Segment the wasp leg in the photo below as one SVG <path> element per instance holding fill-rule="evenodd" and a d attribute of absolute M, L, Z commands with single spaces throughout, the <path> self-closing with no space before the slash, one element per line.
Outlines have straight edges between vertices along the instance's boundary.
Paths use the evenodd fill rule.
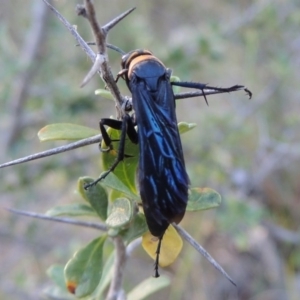
<path fill-rule="evenodd" d="M 162 241 L 163 237 L 163 234 L 159 239 L 156 252 L 156 258 L 154 266 L 155 273 L 154 276 L 156 278 L 160 277 L 160 275 L 158 271 L 159 267 L 159 258 L 161 246 Z"/>
<path fill-rule="evenodd" d="M 105 178 L 108 174 L 114 170 L 117 166 L 124 158 L 126 156 L 124 152 L 125 148 L 126 133 L 129 137 L 133 143 L 137 143 L 137 133 L 135 130 L 133 122 L 129 115 L 125 115 L 122 121 L 111 119 L 106 118 L 101 120 L 99 125 L 103 140 L 108 147 L 108 149 L 105 149 L 104 152 L 110 151 L 112 148 L 112 140 L 109 136 L 104 126 L 108 126 L 121 131 L 118 153 L 117 158 L 107 171 L 105 172 L 98 178 L 94 181 L 84 186 L 86 190 L 92 186 L 96 185 L 100 181 Z"/>

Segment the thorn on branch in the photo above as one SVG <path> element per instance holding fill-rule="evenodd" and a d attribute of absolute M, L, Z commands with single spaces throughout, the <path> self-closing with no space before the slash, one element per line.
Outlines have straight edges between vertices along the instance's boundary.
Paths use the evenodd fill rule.
<path fill-rule="evenodd" d="M 77 4 L 76 7 L 76 9 L 75 9 L 78 16 L 82 16 L 83 17 L 88 18 L 86 10 L 84 5 L 81 4 Z"/>
<path fill-rule="evenodd" d="M 105 32 L 107 32 L 111 29 L 123 19 L 128 15 L 134 10 L 135 10 L 135 7 L 132 8 L 121 14 L 108 23 L 102 27 Z"/>
<path fill-rule="evenodd" d="M 106 86 L 113 96 L 115 100 L 117 106 L 121 109 L 124 100 L 119 90 L 112 73 L 110 67 L 108 63 L 107 48 L 106 37 L 107 39 L 107 32 L 114 26 L 131 12 L 135 9 L 133 8 L 123 13 L 102 27 L 99 24 L 97 20 L 96 13 L 93 2 L 89 0 L 84 0 L 84 7 L 81 5 L 77 6 L 77 12 L 78 14 L 87 18 L 89 22 L 93 32 L 97 49 L 97 55 L 96 60 L 93 66 L 82 82 L 81 87 L 85 85 L 97 72 L 101 73 L 101 77 L 105 82 Z M 113 48 L 117 51 L 123 53 L 122 49 L 116 49 L 115 45 Z M 126 113 L 121 110 L 121 114 L 122 116 Z"/>
<path fill-rule="evenodd" d="M 80 86 L 81 88 L 85 86 L 91 79 L 96 73 L 100 71 L 101 66 L 105 60 L 104 56 L 100 54 L 97 54 L 96 59 L 92 67 L 82 82 Z"/>

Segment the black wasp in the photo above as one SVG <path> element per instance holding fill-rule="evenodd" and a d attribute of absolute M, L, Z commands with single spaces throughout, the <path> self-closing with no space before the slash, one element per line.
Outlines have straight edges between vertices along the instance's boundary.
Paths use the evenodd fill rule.
<path fill-rule="evenodd" d="M 112 142 L 105 129 L 105 125 L 121 131 L 120 141 L 117 158 L 113 165 L 95 181 L 84 188 L 88 188 L 104 178 L 124 159 L 124 152 L 126 133 L 132 142 L 139 144 L 139 159 L 138 176 L 140 192 L 145 216 L 151 234 L 159 239 L 155 264 L 155 277 L 159 277 L 158 268 L 161 243 L 164 234 L 170 223 L 180 223 L 185 213 L 188 198 L 189 178 L 185 168 L 182 146 L 178 129 L 175 108 L 175 97 L 172 89 L 173 85 L 201 90 L 206 101 L 205 90 L 210 90 L 216 93 L 223 93 L 232 92 L 244 89 L 251 99 L 252 93 L 243 86 L 237 85 L 227 88 L 212 87 L 202 83 L 186 82 L 170 82 L 171 70 L 165 67 L 163 63 L 149 51 L 140 49 L 129 52 L 122 57 L 122 69 L 116 78 L 123 77 L 132 95 L 132 103 L 135 115 L 124 114 L 123 120 L 116 120 L 105 118 L 100 121 L 100 128 L 104 142 L 108 147 L 112 148 Z M 137 125 L 137 132 L 134 125 Z"/>

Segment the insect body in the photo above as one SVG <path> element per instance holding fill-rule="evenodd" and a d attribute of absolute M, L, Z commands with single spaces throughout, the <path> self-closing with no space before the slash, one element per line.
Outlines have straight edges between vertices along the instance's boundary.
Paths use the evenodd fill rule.
<path fill-rule="evenodd" d="M 143 207 L 149 229 L 154 236 L 161 238 L 170 223 L 174 222 L 179 223 L 183 217 L 185 212 L 187 202 L 189 181 L 185 166 L 181 142 L 177 125 L 177 120 L 175 112 L 175 101 L 172 88 L 170 81 L 170 71 L 155 57 L 149 51 L 141 50 L 137 50 L 125 55 L 122 60 L 122 65 L 123 69 L 119 76 L 123 76 L 132 94 L 132 99 L 138 131 L 139 150 L 140 154 L 139 159 L 139 167 L 138 174 L 141 198 L 143 203 Z"/>
<path fill-rule="evenodd" d="M 181 82 L 170 82 L 171 71 L 164 66 L 162 62 L 158 59 L 148 50 L 134 50 L 122 56 L 122 69 L 119 73 L 117 78 L 122 77 L 126 82 L 128 87 L 132 94 L 132 102 L 135 115 L 131 116 L 126 114 L 122 121 L 107 119 L 101 119 L 100 128 L 105 144 L 111 147 L 111 141 L 103 125 L 121 130 L 120 144 L 117 158 L 114 164 L 93 183 L 94 185 L 110 173 L 124 157 L 125 138 L 127 134 L 131 141 L 139 144 L 139 158 L 138 177 L 141 197 L 146 220 L 151 234 L 159 239 L 155 267 L 155 277 L 159 277 L 158 268 L 160 247 L 163 236 L 170 223 L 180 223 L 185 213 L 188 197 L 189 179 L 186 171 L 181 142 L 177 125 L 177 120 L 175 110 L 175 100 L 172 85 L 201 89 L 206 100 L 204 90 L 208 89 L 220 93 L 236 91 L 244 87 L 238 85 L 228 88 L 221 88 L 211 87 L 201 83 Z M 137 132 L 133 126 L 137 125 Z"/>

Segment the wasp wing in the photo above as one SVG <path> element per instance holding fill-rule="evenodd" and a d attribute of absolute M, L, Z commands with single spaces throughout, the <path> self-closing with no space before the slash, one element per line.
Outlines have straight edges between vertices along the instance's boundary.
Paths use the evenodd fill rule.
<path fill-rule="evenodd" d="M 162 236 L 168 225 L 172 222 L 180 222 L 184 215 L 188 197 L 188 191 L 189 179 L 186 172 L 181 142 L 177 125 L 177 121 L 175 111 L 175 103 L 173 91 L 170 83 L 168 79 L 162 77 L 157 81 L 157 86 L 154 90 L 150 90 L 146 80 L 131 80 L 130 86 L 133 100 L 133 104 L 136 114 L 138 129 L 139 151 L 140 149 L 139 164 L 139 185 L 144 211 L 150 232 L 155 236 Z"/>

